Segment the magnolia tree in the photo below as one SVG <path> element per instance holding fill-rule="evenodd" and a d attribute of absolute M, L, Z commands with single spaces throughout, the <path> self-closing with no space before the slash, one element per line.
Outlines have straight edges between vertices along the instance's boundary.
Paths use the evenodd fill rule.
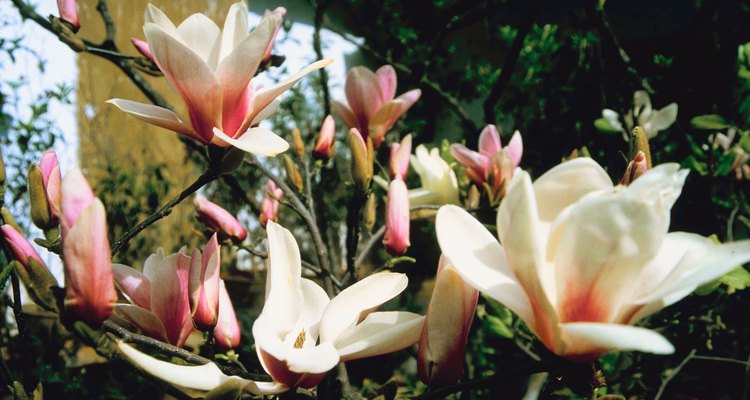
<path fill-rule="evenodd" d="M 669 333 L 650 324 L 649 317 L 750 261 L 750 240 L 723 242 L 694 233 L 670 231 L 671 208 L 679 199 L 689 171 L 673 161 L 653 166 L 648 141 L 676 121 L 677 104 L 654 110 L 646 91 L 638 91 L 622 125 L 617 112 L 606 108 L 596 127 L 624 135 L 631 156 L 622 162 L 625 174 L 613 178 L 596 160 L 578 151 L 534 179 L 524 167 L 523 133 L 516 131 L 506 139 L 492 123 L 479 132 L 476 151 L 463 143 L 436 146 L 394 129 L 423 94 L 418 88 L 400 93 L 394 67 L 351 67 L 345 81 L 345 98 L 332 101 L 334 113 L 318 121 L 314 139 L 307 142 L 299 130 L 281 132 L 263 122 L 279 110 L 282 96 L 301 79 L 321 73 L 333 61 L 322 59 L 270 86 L 257 86 L 253 76 L 279 64 L 271 52 L 285 13 L 283 7 L 268 13 L 250 30 L 245 3 L 230 6 L 222 26 L 198 13 L 178 23 L 152 4 L 144 11 L 144 40 L 133 39 L 141 64 L 164 78 L 183 101 L 188 115 L 180 115 L 167 106 L 112 98 L 109 103 L 133 117 L 131 124 L 152 124 L 182 136 L 189 149 L 196 151 L 205 170 L 190 186 L 116 240 L 108 240 L 107 212 L 79 168 L 61 171 L 55 152 L 48 151 L 28 172 L 30 207 L 28 217 L 45 235 L 36 243 L 62 260 L 65 282 L 56 281 L 10 214 L 3 212 L 3 251 L 8 263 L 1 277 L 13 280 L 14 316 L 20 335 L 28 335 L 19 296 L 19 280 L 25 287 L 30 299 L 59 322 L 59 328 L 112 363 L 129 364 L 130 376 L 141 375 L 177 398 L 231 398 L 296 394 L 303 397 L 356 398 L 367 396 L 437 398 L 510 384 L 533 399 L 553 385 L 585 397 L 604 395 L 614 379 L 631 379 L 624 375 L 610 377 L 599 367 L 602 356 L 630 351 L 666 355 L 680 352 Z M 112 261 L 130 241 L 191 196 L 197 218 L 209 233 L 200 248 L 183 247 L 174 253 L 156 248 L 139 269 Z M 265 259 L 265 287 L 260 314 L 251 316 L 251 329 L 243 329 L 223 278 L 236 260 L 226 248 L 250 252 L 252 257 Z M 102 47 L 76 34 L 79 26 L 75 1 L 58 0 L 59 15 L 44 19 L 21 1 L 13 1 L 24 17 L 33 19 L 75 50 L 103 54 Z M 515 368 L 477 376 L 476 343 L 491 347 L 493 341 L 480 339 L 487 325 L 471 327 L 476 319 L 488 320 L 520 337 L 497 346 L 510 357 L 527 359 Z M 252 186 L 262 200 L 247 192 L 248 208 L 258 217 L 249 225 L 198 191 L 209 183 L 236 187 L 247 169 L 266 178 Z M 439 260 L 430 271 L 427 301 L 418 306 L 405 300 L 414 257 Z M 20 398 L 42 395 L 42 386 L 4 370 L 5 383 Z M 350 382 L 346 362 L 360 359 L 372 375 L 395 377 L 379 384 Z M 331 197 L 325 187 L 342 187 L 340 198 L 346 209 L 339 220 L 322 219 Z M 122 72 L 132 77 L 142 73 L 129 63 L 119 63 Z M 414 236 L 410 225 L 416 220 L 429 235 Z M 140 86 L 149 99 L 161 99 L 148 85 Z M 435 254 L 409 250 L 417 245 Z M 197 331 L 199 340 L 188 344 Z"/>

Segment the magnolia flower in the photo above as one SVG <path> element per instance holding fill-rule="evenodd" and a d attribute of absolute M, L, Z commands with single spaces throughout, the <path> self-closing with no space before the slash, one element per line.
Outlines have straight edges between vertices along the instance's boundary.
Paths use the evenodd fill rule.
<path fill-rule="evenodd" d="M 456 175 L 449 165 L 442 159 L 437 148 L 434 148 L 428 151 L 424 145 L 418 145 L 415 151 L 415 155 L 411 155 L 411 165 L 419 176 L 422 184 L 422 188 L 412 189 L 409 192 L 409 201 L 412 206 L 421 205 L 459 204 L 458 191 L 458 185 Z"/>
<path fill-rule="evenodd" d="M 20 262 L 24 267 L 28 268 L 29 261 L 29 257 L 44 266 L 44 263 L 36 251 L 24 236 L 12 226 L 8 224 L 5 224 L 0 227 L 5 242 L 13 256 L 13 258 Z"/>
<path fill-rule="evenodd" d="M 387 196 L 385 224 L 386 228 L 383 243 L 388 253 L 394 256 L 404 254 L 410 245 L 409 235 L 410 221 L 410 213 L 408 191 L 402 177 L 400 175 L 393 179 L 390 183 Z"/>
<path fill-rule="evenodd" d="M 332 116 L 328 115 L 324 120 L 315 143 L 315 145 L 312 153 L 314 158 L 319 160 L 326 161 L 332 157 L 334 151 L 335 135 L 335 122 Z"/>
<path fill-rule="evenodd" d="M 409 163 L 412 145 L 412 138 L 410 133 L 404 137 L 400 143 L 392 143 L 390 151 L 390 155 L 389 172 L 392 180 L 397 177 L 401 177 L 401 179 L 406 179 Z"/>
<path fill-rule="evenodd" d="M 247 232 L 238 220 L 230 213 L 217 204 L 212 202 L 203 196 L 198 194 L 194 199 L 193 203 L 198 220 L 210 227 L 214 231 L 225 237 L 230 238 L 233 242 L 238 243 L 244 241 L 247 236 Z"/>
<path fill-rule="evenodd" d="M 214 329 L 214 335 L 217 345 L 224 350 L 228 350 L 236 347 L 240 344 L 241 334 L 240 328 L 231 299 L 228 293 L 223 280 L 220 280 L 219 303 L 218 320 Z"/>
<path fill-rule="evenodd" d="M 48 150 L 44 152 L 40 161 L 39 167 L 42 173 L 43 181 L 50 209 L 50 211 L 54 221 L 58 220 L 60 212 L 61 183 L 62 179 L 58 159 L 55 152 L 52 150 Z"/>
<path fill-rule="evenodd" d="M 371 312 L 377 307 L 406 289 L 408 279 L 404 274 L 383 272 L 372 275 L 347 288 L 331 301 L 321 287 L 310 280 L 301 278 L 301 265 L 299 249 L 294 238 L 288 230 L 273 222 L 267 224 L 269 260 L 265 303 L 261 314 L 253 325 L 253 335 L 258 356 L 264 369 L 278 382 L 290 387 L 312 387 L 318 384 L 327 372 L 340 362 L 384 354 L 402 349 L 417 342 L 424 317 L 408 312 Z"/>
<path fill-rule="evenodd" d="M 379 147 L 385 136 L 395 123 L 397 119 L 409 109 L 421 96 L 421 90 L 417 89 L 409 91 L 394 99 L 397 85 L 396 71 L 389 65 L 384 65 L 374 73 L 368 68 L 359 66 L 351 69 L 347 75 L 345 89 L 348 106 L 333 100 L 333 107 L 349 128 L 357 128 L 364 138 L 369 136 L 372 140 L 375 148 Z"/>
<path fill-rule="evenodd" d="M 428 385 L 444 385 L 454 383 L 460 379 L 464 371 L 464 356 L 467 339 L 478 301 L 478 291 L 464 281 L 452 265 L 447 262 L 445 257 L 441 256 L 437 271 L 435 285 L 427 312 L 419 343 L 419 348 L 417 357 L 419 378 Z"/>
<path fill-rule="evenodd" d="M 634 93 L 633 99 L 633 108 L 627 112 L 624 118 L 627 130 L 619 120 L 619 114 L 611 109 L 606 109 L 602 110 L 602 119 L 609 130 L 621 132 L 626 141 L 630 141 L 630 136 L 629 132 L 636 126 L 641 126 L 644 130 L 648 139 L 655 137 L 659 131 L 666 129 L 676 121 L 678 110 L 678 105 L 674 102 L 659 110 L 653 109 L 651 103 L 649 95 L 646 91 L 639 90 Z"/>
<path fill-rule="evenodd" d="M 108 101 L 126 112 L 149 123 L 186 135 L 203 143 L 224 147 L 233 146 L 248 152 L 272 156 L 288 149 L 288 143 L 269 130 L 254 126 L 273 113 L 278 106 L 278 97 L 306 74 L 330 64 L 330 60 L 317 61 L 295 75 L 270 87 L 260 89 L 253 86 L 251 80 L 259 66 L 282 17 L 276 12 L 265 17 L 253 31 L 248 33 L 247 8 L 243 1 L 231 6 L 222 30 L 203 14 L 194 14 L 176 27 L 162 11 L 152 5 L 148 6 L 145 17 L 144 33 L 155 62 L 173 88 L 181 95 L 189 113 L 189 123 L 168 109 L 121 99 L 113 99 Z"/>
<path fill-rule="evenodd" d="M 283 22 L 283 18 L 286 14 L 287 11 L 285 7 L 279 6 L 272 11 L 268 10 L 265 10 L 263 18 L 267 18 L 273 14 L 277 15 L 282 18 L 274 18 L 275 24 L 274 31 L 270 41 L 264 52 L 262 60 L 263 64 L 267 62 L 271 59 L 271 55 L 277 34 Z"/>
<path fill-rule="evenodd" d="M 109 242 L 107 236 L 106 212 L 101 201 L 95 198 L 91 189 L 80 170 L 75 169 L 67 173 L 61 184 L 61 217 L 63 260 L 66 293 L 64 301 L 66 312 L 73 317 L 96 327 L 109 317 L 117 297 L 112 278 L 111 257 Z"/>
<path fill-rule="evenodd" d="M 605 171 L 590 158 L 577 158 L 553 168 L 532 184 L 527 172 L 519 172 L 512 180 L 497 215 L 499 243 L 483 225 L 462 209 L 452 206 L 441 207 L 436 218 L 436 230 L 439 244 L 446 257 L 468 283 L 502 303 L 519 316 L 552 352 L 574 361 L 587 362 L 610 350 L 634 350 L 663 354 L 672 353 L 675 349 L 662 335 L 648 329 L 631 326 L 645 317 L 685 297 L 700 285 L 715 279 L 750 259 L 750 240 L 720 244 L 699 235 L 681 232 L 668 233 L 671 207 L 680 194 L 687 172 L 674 163 L 656 166 L 626 187 L 613 185 Z"/>
<path fill-rule="evenodd" d="M 205 331 L 212 328 L 217 324 L 219 311 L 220 281 L 220 249 L 215 233 L 209 241 L 202 254 L 199 250 L 194 249 L 192 254 L 188 280 L 189 300 L 193 323 L 196 328 Z"/>
<path fill-rule="evenodd" d="M 191 313 L 189 289 L 191 258 L 187 253 L 187 248 L 166 257 L 162 249 L 148 257 L 144 264 L 143 273 L 125 265 L 113 264 L 114 278 L 119 288 L 132 304 L 116 304 L 114 311 L 115 316 L 124 322 L 134 325 L 147 336 L 182 347 L 193 328 Z"/>
<path fill-rule="evenodd" d="M 73 32 L 77 32 L 80 28 L 80 24 L 77 9 L 77 0 L 57 0 L 58 11 L 59 13 L 60 19 L 68 23 L 70 27 Z"/>
<path fill-rule="evenodd" d="M 274 181 L 269 180 L 266 186 L 266 190 L 264 192 L 261 204 L 261 214 L 259 218 L 261 225 L 265 226 L 268 221 L 277 221 L 280 207 L 280 201 L 283 196 L 283 191 L 277 187 Z"/>
<path fill-rule="evenodd" d="M 457 161 L 466 167 L 466 175 L 481 189 L 486 183 L 492 191 L 491 195 L 495 197 L 502 191 L 503 187 L 512 176 L 515 169 L 520 163 L 523 151 L 523 145 L 520 132 L 516 131 L 504 149 L 501 143 L 499 132 L 495 126 L 490 124 L 483 129 L 479 138 L 479 152 L 472 151 L 461 144 L 452 144 L 450 148 L 453 156 Z"/>

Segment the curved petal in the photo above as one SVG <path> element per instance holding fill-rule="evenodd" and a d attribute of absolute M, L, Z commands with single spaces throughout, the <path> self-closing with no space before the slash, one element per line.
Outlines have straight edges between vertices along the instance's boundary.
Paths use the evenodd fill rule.
<path fill-rule="evenodd" d="M 153 280 L 157 269 L 162 260 L 166 257 L 165 256 L 163 248 L 157 248 L 156 252 L 149 255 L 144 263 L 143 274 L 149 281 Z"/>
<path fill-rule="evenodd" d="M 487 157 L 490 157 L 499 152 L 502 148 L 500 137 L 500 135 L 495 125 L 489 123 L 482 131 L 479 138 L 478 143 L 479 152 Z"/>
<path fill-rule="evenodd" d="M 383 65 L 375 72 L 380 89 L 383 103 L 386 103 L 394 99 L 397 88 L 397 78 L 395 70 L 391 65 Z"/>
<path fill-rule="evenodd" d="M 612 129 L 616 131 L 620 131 L 624 132 L 625 130 L 622 125 L 622 124 L 619 120 L 619 114 L 613 110 L 609 109 L 602 109 L 602 117 L 608 122 Z"/>
<path fill-rule="evenodd" d="M 112 104 L 121 110 L 137 118 L 146 122 L 175 132 L 184 134 L 196 140 L 205 142 L 204 139 L 193 130 L 192 126 L 186 123 L 176 114 L 170 110 L 158 106 L 145 104 L 123 99 L 111 99 L 106 102 Z"/>
<path fill-rule="evenodd" d="M 255 116 L 250 125 L 251 126 L 255 126 L 263 120 L 269 117 L 275 113 L 279 108 L 281 103 L 281 99 L 277 98 L 272 101 L 262 110 Z"/>
<path fill-rule="evenodd" d="M 180 347 L 184 344 L 192 327 L 190 320 L 190 310 L 188 286 L 188 277 L 191 259 L 186 255 L 179 253 L 174 253 L 164 258 L 154 270 L 151 282 L 151 310 L 164 324 L 170 343 Z"/>
<path fill-rule="evenodd" d="M 676 103 L 672 103 L 660 110 L 657 110 L 653 112 L 648 120 L 643 124 L 644 131 L 646 132 L 649 139 L 655 137 L 658 132 L 666 129 L 672 125 L 676 121 L 678 110 L 678 106 Z"/>
<path fill-rule="evenodd" d="M 216 65 L 218 54 L 218 48 L 221 32 L 214 22 L 204 14 L 196 13 L 191 15 L 187 18 L 177 27 L 177 31 L 183 43 L 191 49 L 196 54 L 208 65 L 213 69 Z"/>
<path fill-rule="evenodd" d="M 216 127 L 213 130 L 214 135 L 219 139 L 239 149 L 253 154 L 257 154 L 267 156 L 274 156 L 289 149 L 289 143 L 268 129 L 259 127 L 249 129 L 244 133 L 235 139 L 228 136 Z"/>
<path fill-rule="evenodd" d="M 116 304 L 113 310 L 113 315 L 131 324 L 140 330 L 147 336 L 165 342 L 169 342 L 165 327 L 159 318 L 151 312 L 138 306 L 129 304 Z"/>
<path fill-rule="evenodd" d="M 511 158 L 514 167 L 517 167 L 520 163 L 522 157 L 523 151 L 523 146 L 522 137 L 519 131 L 516 130 L 508 143 L 505 148 Z"/>
<path fill-rule="evenodd" d="M 347 75 L 345 86 L 345 91 L 347 100 L 349 107 L 356 118 L 360 127 L 364 128 L 368 126 L 368 122 L 371 118 L 383 105 L 383 97 L 377 76 L 370 69 L 361 66 L 357 66 L 350 69 Z"/>
<path fill-rule="evenodd" d="M 301 285 L 303 301 L 302 311 L 297 324 L 305 327 L 308 338 L 314 343 L 317 341 L 318 335 L 319 323 L 326 308 L 330 301 L 328 296 L 324 289 L 309 279 L 301 278 Z"/>
<path fill-rule="evenodd" d="M 165 13 L 158 8 L 150 3 L 147 6 L 144 17 L 144 23 L 153 23 L 157 25 L 166 31 L 174 36 L 177 36 L 177 28 L 166 15 Z"/>
<path fill-rule="evenodd" d="M 247 6 L 245 2 L 236 2 L 230 6 L 223 26 L 218 60 L 220 62 L 232 52 L 235 47 L 248 36 L 249 29 L 247 16 L 248 12 Z M 252 75 L 254 75 L 254 70 Z"/>
<path fill-rule="evenodd" d="M 361 128 L 358 123 L 356 118 L 352 112 L 347 106 L 340 102 L 333 100 L 332 102 L 332 106 L 334 110 L 347 126 L 349 128 L 355 128 L 359 129 Z"/>
<path fill-rule="evenodd" d="M 648 329 L 625 325 L 581 322 L 561 324 L 560 328 L 564 345 L 563 350 L 556 354 L 579 361 L 592 361 L 596 359 L 602 354 L 610 350 L 633 351 L 639 351 L 660 354 L 671 354 L 675 350 L 671 343 L 660 334 Z"/>
<path fill-rule="evenodd" d="M 408 312 L 392 311 L 394 312 L 375 312 L 370 314 L 359 324 L 343 331 L 334 342 L 342 361 L 357 359 L 385 354 L 403 349 L 414 344 L 418 341 L 424 320 L 423 316 Z"/>
<path fill-rule="evenodd" d="M 303 302 L 303 297 L 300 280 L 301 272 L 301 262 L 299 249 L 295 240 L 291 233 L 280 225 L 272 221 L 268 221 L 266 227 L 268 238 L 268 266 L 265 304 L 261 315 L 267 319 L 277 332 L 288 332 L 292 330 L 300 315 Z"/>
<path fill-rule="evenodd" d="M 489 160 L 486 156 L 471 150 L 461 144 L 451 144 L 450 148 L 451 154 L 456 160 L 467 168 L 471 169 L 473 173 L 470 176 L 475 183 L 479 185 L 485 182 L 489 174 Z"/>
<path fill-rule="evenodd" d="M 534 189 L 540 220 L 550 222 L 566 207 L 576 202 L 585 195 L 595 191 L 612 189 L 613 185 L 611 179 L 598 163 L 589 158 L 576 158 L 562 163 L 546 172 L 534 182 Z"/>
<path fill-rule="evenodd" d="M 532 328 L 535 323 L 529 298 L 510 268 L 503 248 L 493 235 L 478 221 L 464 210 L 456 206 L 448 205 L 440 208 L 437 214 L 435 226 L 438 242 L 444 255 L 463 279 L 477 289 L 503 304 L 515 313 Z"/>
<path fill-rule="evenodd" d="M 220 84 L 217 80 L 211 67 L 192 50 L 154 24 L 148 22 L 144 27 L 144 31 L 157 64 L 171 85 L 178 92 L 185 102 L 189 112 L 192 127 L 202 137 L 204 142 L 209 142 L 213 136 L 212 131 L 214 127 L 221 126 L 222 94 Z"/>
<path fill-rule="evenodd" d="M 119 288 L 132 303 L 147 310 L 151 309 L 150 303 L 151 289 L 150 281 L 140 272 L 128 266 L 120 264 L 112 264 L 113 275 L 115 282 Z"/>
<path fill-rule="evenodd" d="M 368 312 L 394 297 L 403 291 L 409 282 L 405 274 L 388 272 L 381 272 L 370 276 L 341 291 L 327 306 L 322 316 L 320 326 L 320 336 L 321 342 L 334 341 L 344 330 L 353 326 Z"/>

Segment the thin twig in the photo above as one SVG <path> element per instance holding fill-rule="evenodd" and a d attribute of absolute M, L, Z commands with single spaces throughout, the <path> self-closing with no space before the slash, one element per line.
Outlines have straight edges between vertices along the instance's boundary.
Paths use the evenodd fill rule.
<path fill-rule="evenodd" d="M 313 47 L 318 61 L 324 59 L 322 49 L 320 30 L 321 30 L 325 8 L 327 7 L 327 3 L 322 3 L 315 0 L 311 1 L 314 11 L 314 22 Z M 324 115 L 328 115 L 331 114 L 331 104 L 330 93 L 328 87 L 328 76 L 325 68 L 320 68 L 318 71 L 320 77 L 323 99 Z"/>
<path fill-rule="evenodd" d="M 375 245 L 380 242 L 385 232 L 385 227 L 383 224 L 376 232 L 372 234 L 368 240 L 362 248 L 357 256 L 354 263 L 356 269 L 366 260 L 368 255 Z"/>
<path fill-rule="evenodd" d="M 663 394 L 666 388 L 669 383 L 681 370 L 690 360 L 694 358 L 697 351 L 696 349 L 692 349 L 688 355 L 683 359 L 681 363 L 671 370 L 669 374 L 664 378 L 653 400 L 659 400 Z"/>
<path fill-rule="evenodd" d="M 146 228 L 161 219 L 169 215 L 174 207 L 186 198 L 194 193 L 206 184 L 218 178 L 217 172 L 210 169 L 199 177 L 190 185 L 175 197 L 159 209 L 144 220 L 132 228 L 113 244 L 111 248 L 112 256 L 116 255 L 127 243 L 131 239 Z"/>

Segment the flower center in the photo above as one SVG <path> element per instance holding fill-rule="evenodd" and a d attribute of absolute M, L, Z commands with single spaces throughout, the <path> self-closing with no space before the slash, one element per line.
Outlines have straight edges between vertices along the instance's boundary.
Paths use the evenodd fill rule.
<path fill-rule="evenodd" d="M 306 338 L 304 328 L 299 334 L 295 340 L 293 346 L 295 349 L 299 349 L 303 347 Z"/>

